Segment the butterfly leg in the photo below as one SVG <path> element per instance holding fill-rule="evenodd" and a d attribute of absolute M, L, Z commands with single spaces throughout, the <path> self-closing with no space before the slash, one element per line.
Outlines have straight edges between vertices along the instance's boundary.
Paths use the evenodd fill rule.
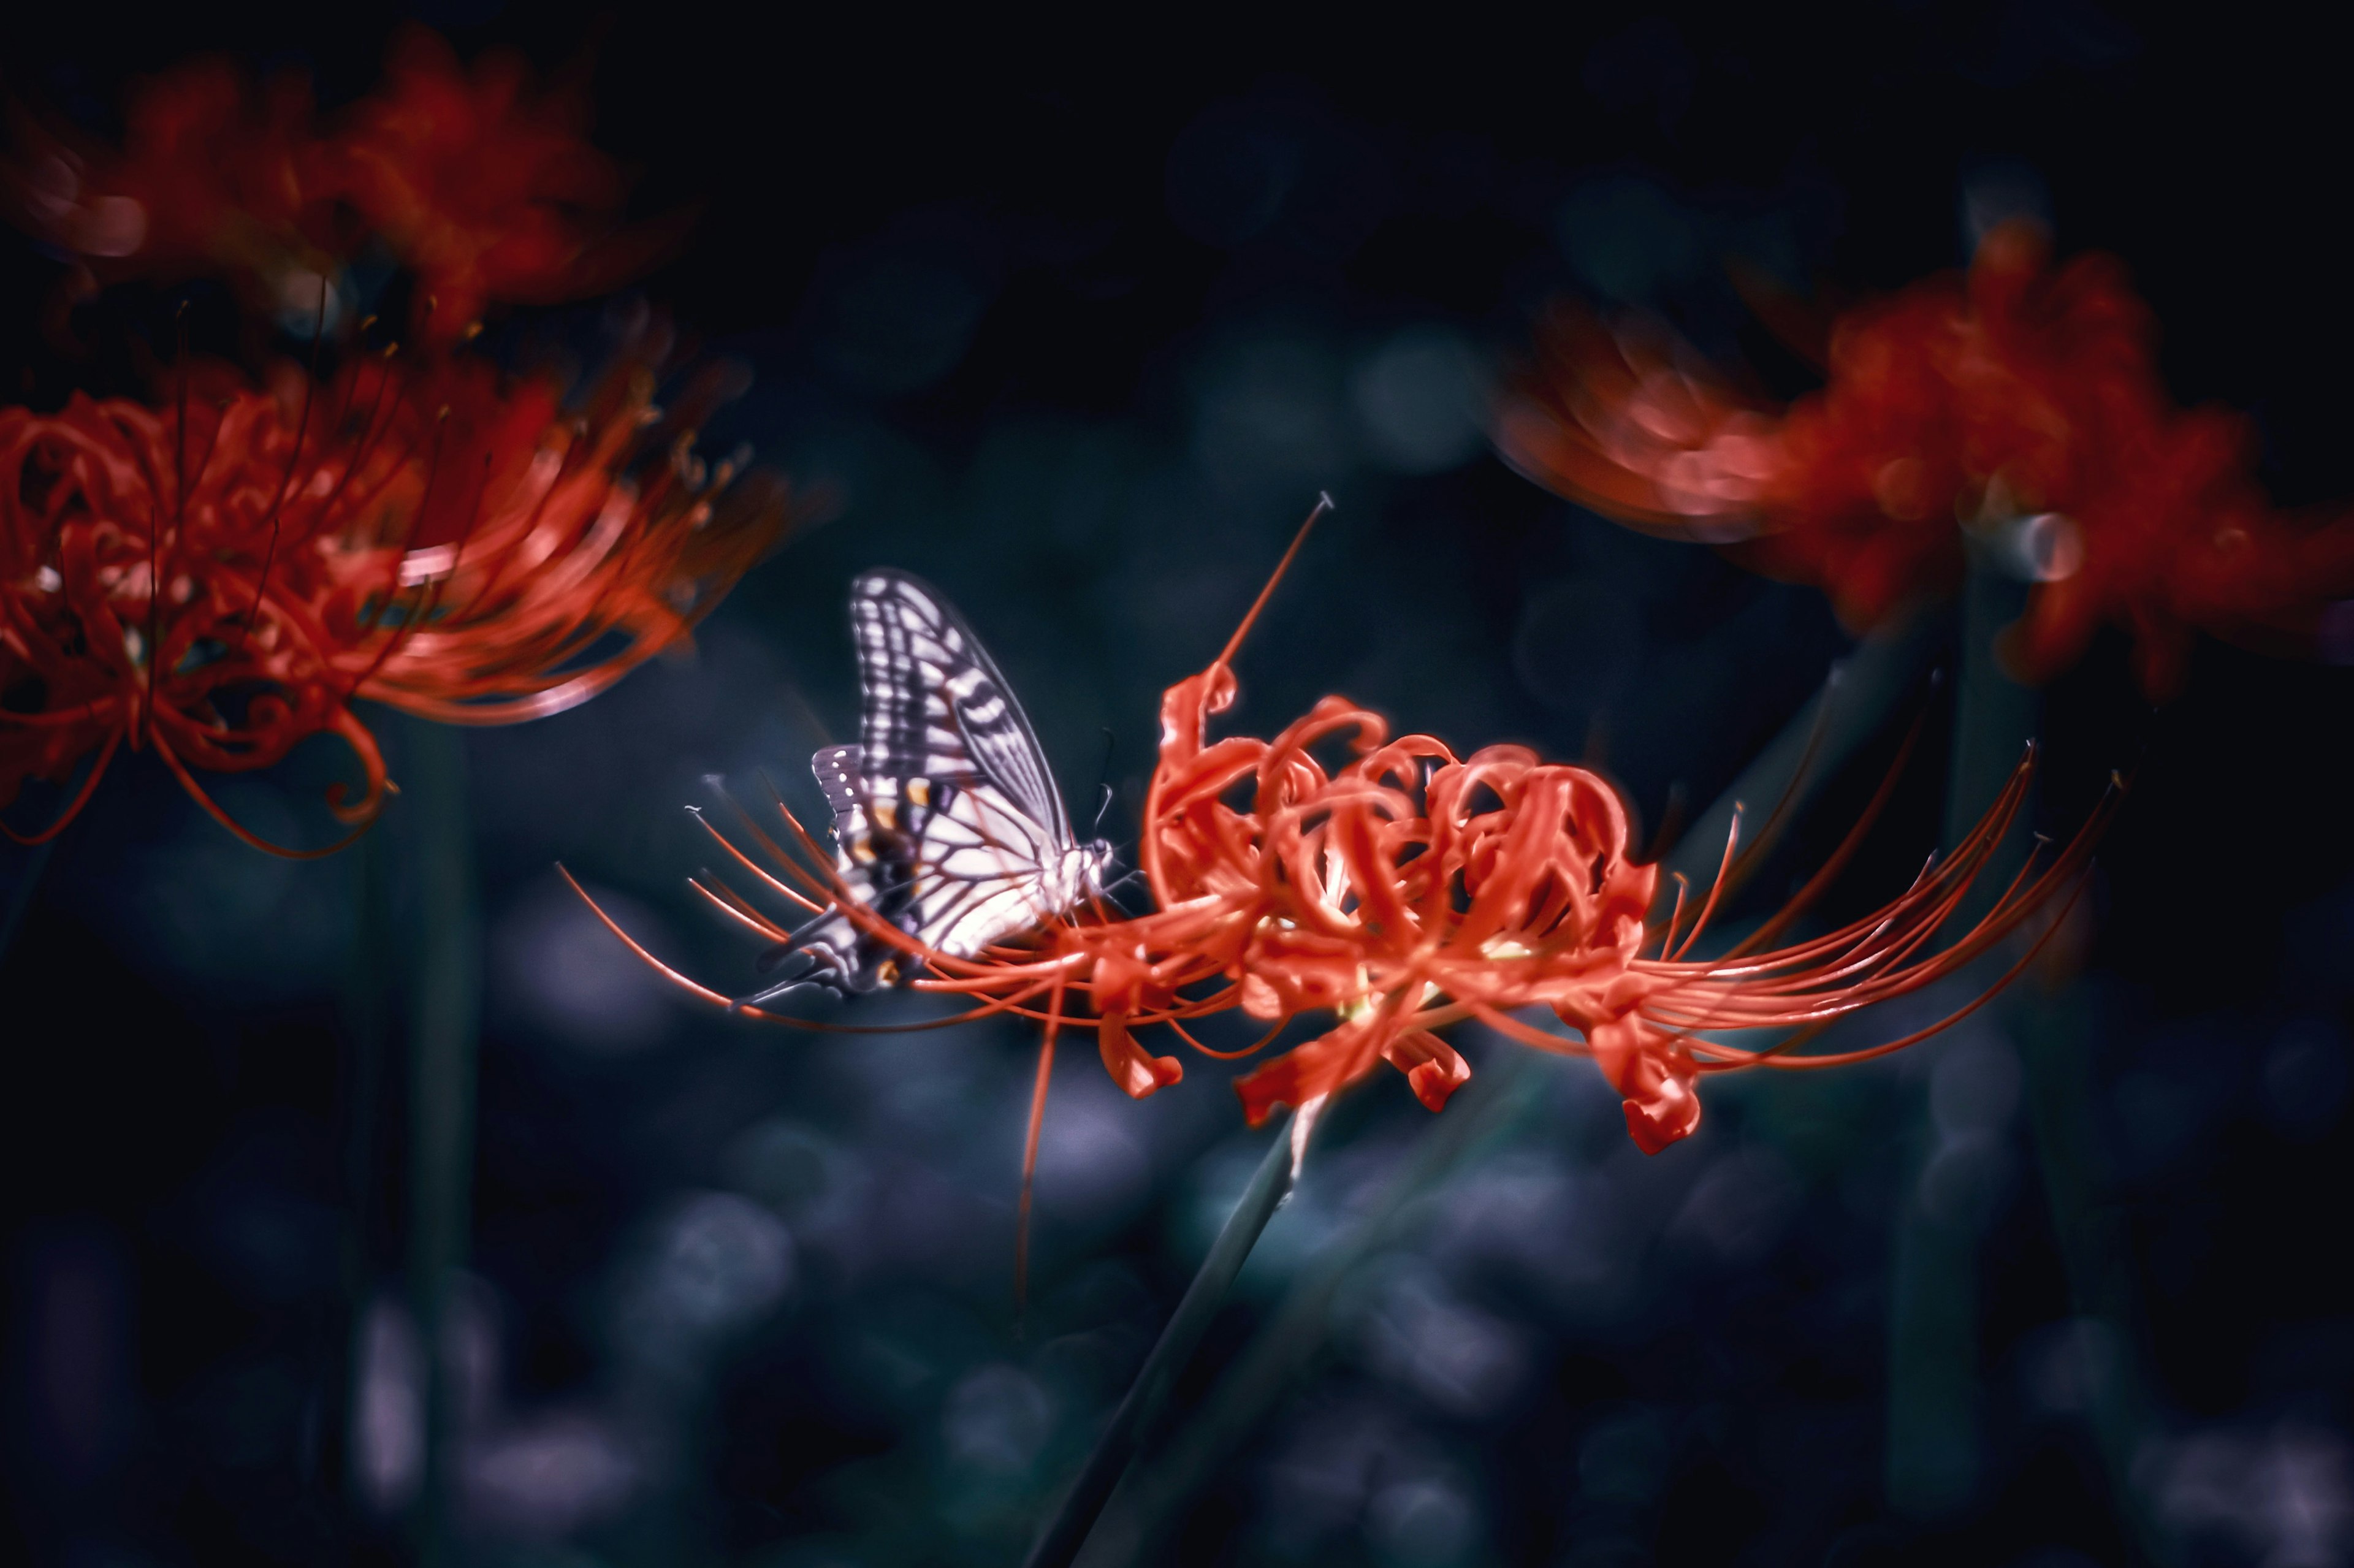
<path fill-rule="evenodd" d="M 727 1006 L 731 1014 L 751 1007 L 767 1008 L 802 991 L 822 991 L 839 996 L 844 993 L 838 977 L 829 970 L 820 969 L 779 982 L 755 993 L 731 1000 Z"/>
<path fill-rule="evenodd" d="M 830 925 L 847 925 L 839 915 L 831 912 L 801 926 L 760 961 L 763 971 L 795 966 L 763 989 L 730 1001 L 730 1012 L 750 1006 L 767 1006 L 803 990 L 824 991 L 843 997 L 858 989 L 851 966 L 841 956 L 845 942 L 842 934 L 822 929 Z"/>
<path fill-rule="evenodd" d="M 748 1007 L 766 1007 L 803 991 L 825 991 L 839 997 L 850 992 L 847 979 L 838 963 L 824 961 L 832 956 L 828 951 L 823 958 L 806 952 L 796 956 L 809 959 L 807 964 L 758 991 L 731 1000 L 727 1009 L 732 1013 Z"/>

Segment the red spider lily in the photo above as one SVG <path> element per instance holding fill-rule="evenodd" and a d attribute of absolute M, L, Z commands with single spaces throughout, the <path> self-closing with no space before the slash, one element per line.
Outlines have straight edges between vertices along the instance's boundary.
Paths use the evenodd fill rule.
<path fill-rule="evenodd" d="M 736 862 L 801 909 L 836 906 L 927 973 L 914 986 L 973 998 L 976 1007 L 941 1023 L 1008 1011 L 1045 1022 L 1048 1052 L 1064 1022 L 1093 1020 L 1106 1068 L 1140 1098 L 1182 1076 L 1176 1059 L 1148 1055 L 1135 1032 L 1161 1024 L 1201 1050 L 1186 1024 L 1233 1009 L 1270 1024 L 1264 1047 L 1299 1016 L 1332 1012 L 1335 1024 L 1236 1082 L 1253 1126 L 1284 1104 L 1307 1111 L 1387 1060 L 1434 1111 L 1470 1075 L 1466 1063 L 1434 1031 L 1469 1017 L 1539 1049 L 1590 1054 L 1624 1099 L 1630 1133 L 1652 1153 L 1697 1127 L 1701 1073 L 1745 1066 L 1814 1068 L 1893 1051 L 1946 1025 L 1837 1055 L 1793 1054 L 1797 1041 L 1849 1012 L 1931 985 L 1982 955 L 2078 880 L 2105 810 L 2048 866 L 2020 875 L 1977 924 L 1940 947 L 1935 940 L 2022 807 L 2031 765 L 2024 762 L 1971 836 L 1899 897 L 1862 919 L 1808 941 L 1766 950 L 1836 874 L 1878 808 L 1797 898 L 1726 957 L 1691 956 L 1726 882 L 1723 874 L 1688 929 L 1681 899 L 1664 926 L 1649 920 L 1659 869 L 1632 861 L 1626 807 L 1599 775 L 1498 746 L 1462 758 L 1425 735 L 1391 738 L 1381 716 L 1331 697 L 1271 740 L 1206 737 L 1208 717 L 1232 703 L 1236 636 L 1216 662 L 1164 694 L 1160 758 L 1149 793 L 1140 865 L 1157 908 L 1128 918 L 1094 909 L 1049 922 L 1030 945 L 961 959 L 933 951 L 851 898 L 811 837 L 779 802 L 790 852 L 745 820 L 779 867 L 771 874 L 713 830 Z M 770 942 L 786 930 L 722 883 L 695 881 L 697 892 Z M 1556 1036 L 1511 1015 L 1543 1004 L 1583 1037 Z M 1787 1036 L 1760 1049 L 1721 1043 L 1716 1033 L 1763 1030 Z M 715 1002 L 727 1000 L 662 965 L 614 926 L 621 938 L 673 980 Z M 1328 769 L 1314 749 L 1344 737 L 1354 759 Z"/>
<path fill-rule="evenodd" d="M 281 74 L 258 92 L 239 68 L 220 58 L 194 61 L 140 85 L 127 107 L 125 141 L 119 151 L 24 123 L 12 179 L 14 205 L 31 230 L 108 278 L 222 274 L 240 281 L 261 310 L 310 313 L 321 287 L 366 248 L 381 244 L 417 276 L 414 331 L 427 347 L 458 342 L 491 301 L 543 303 L 601 293 L 652 260 L 668 237 L 653 229 L 622 235 L 614 226 L 627 186 L 620 167 L 585 141 L 586 97 L 576 90 L 535 92 L 520 58 L 493 52 L 465 70 L 440 37 L 412 27 L 394 45 L 386 84 L 320 129 L 307 80 Z"/>
<path fill-rule="evenodd" d="M 1743 395 L 1654 327 L 1606 328 L 1576 312 L 1561 312 L 1544 334 L 1543 370 L 1501 413 L 1498 441 L 1508 459 L 1535 481 L 1625 522 L 1734 547 L 1763 571 L 1822 586 L 1851 627 L 1873 626 L 1914 595 L 1949 588 L 1962 571 L 1966 529 L 2013 533 L 2026 520 L 2042 546 L 2029 612 L 2005 646 L 2021 673 L 2041 680 L 2073 662 L 2104 620 L 2132 631 L 2144 685 L 2158 694 L 2178 682 L 2191 628 L 2238 636 L 2310 632 L 2327 599 L 2354 588 L 2354 531 L 2306 524 L 2275 513 L 2249 472 L 2255 444 L 2247 420 L 2223 408 L 2176 408 L 2156 371 L 2153 322 L 2113 259 L 2086 255 L 2053 270 L 2041 231 L 2016 222 L 1988 234 L 1967 275 L 1942 275 L 1840 316 L 1829 332 L 1824 388 L 1778 410 Z"/>
<path fill-rule="evenodd" d="M 337 143 L 346 199 L 419 275 L 425 291 L 417 327 L 429 341 L 447 342 L 463 333 L 491 300 L 546 304 L 605 292 L 652 260 L 665 240 L 653 230 L 620 238 L 611 228 L 627 190 L 620 168 L 585 140 L 588 101 L 578 90 L 534 93 L 521 57 L 486 54 L 467 75 L 442 39 L 422 29 L 409 29 L 394 47 L 385 90 L 354 106 Z"/>
<path fill-rule="evenodd" d="M 652 410 L 651 360 L 628 355 L 570 413 L 546 381 L 508 382 L 482 364 L 457 360 L 426 371 L 372 356 L 322 386 L 287 367 L 268 392 L 220 376 L 183 375 L 178 394 L 161 408 L 77 397 L 54 416 L 0 409 L 0 806 L 12 802 L 28 777 L 63 784 L 96 751 L 71 804 L 40 836 L 55 833 L 80 808 L 120 745 L 153 748 L 207 810 L 249 842 L 191 772 L 266 768 L 313 734 L 338 734 L 359 754 L 366 788 L 336 813 L 362 826 L 382 805 L 384 762 L 351 703 L 364 696 L 441 721 L 495 725 L 554 713 L 594 695 L 653 652 L 676 642 L 779 535 L 784 507 L 773 484 L 735 482 L 732 463 L 709 471 L 690 451 L 691 429 Z"/>

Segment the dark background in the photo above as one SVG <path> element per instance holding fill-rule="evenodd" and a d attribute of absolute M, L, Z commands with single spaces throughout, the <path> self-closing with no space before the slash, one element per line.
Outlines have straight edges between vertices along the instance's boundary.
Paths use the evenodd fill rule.
<path fill-rule="evenodd" d="M 472 1275 L 455 1326 L 469 1387 L 451 1531 L 464 1562 L 854 1564 L 1013 1561 L 1150 1340 L 1257 1153 L 1212 1061 L 1140 1106 L 1070 1052 L 1049 1107 L 1029 1320 L 1012 1311 L 1013 1205 L 1033 1040 L 1023 1029 L 827 1038 L 733 1023 L 661 991 L 569 900 L 549 866 L 564 859 L 655 947 L 724 991 L 749 983 L 751 952 L 684 895 L 704 774 L 803 783 L 799 760 L 855 717 L 842 597 L 852 571 L 892 563 L 938 581 L 991 641 L 1076 801 L 1112 780 L 1111 835 L 1132 835 L 1162 686 L 1214 652 L 1319 489 L 1340 503 L 1242 657 L 1235 726 L 1262 734 L 1335 689 L 1465 747 L 1511 738 L 1606 768 L 1650 822 L 1721 790 L 1849 645 L 1817 596 L 1607 525 L 1508 473 L 1480 440 L 1480 391 L 1553 293 L 1653 309 L 1779 391 L 1807 382 L 1737 304 L 1726 257 L 1837 301 L 1962 262 L 1973 211 L 2038 211 L 2062 250 L 2119 253 L 2158 316 L 2171 390 L 2253 412 L 2277 498 L 2344 501 L 2349 359 L 2341 57 L 2319 24 L 2248 5 L 2152 22 L 2080 4 L 1301 18 L 1252 12 L 1040 21 L 490 5 L 423 11 L 467 55 L 496 44 L 593 80 L 596 141 L 637 168 L 640 213 L 698 212 L 689 241 L 642 291 L 756 376 L 708 443 L 748 442 L 825 504 L 674 659 L 571 715 L 464 741 L 484 969 Z M 2070 829 L 2113 766 L 2138 771 L 2104 853 L 2088 959 L 2073 988 L 1868 1069 L 1712 1085 L 1702 1133 L 1646 1160 L 1590 1067 L 1553 1063 L 1530 1114 L 1432 1183 L 1337 1296 L 1324 1352 L 1158 1546 L 1189 1563 L 2314 1563 L 2354 1561 L 2354 1302 L 2339 1280 L 2354 974 L 2348 672 L 2201 645 L 2186 692 L 2153 713 L 2108 641 L 2048 695 L 2046 820 Z M 126 759 L 48 864 L 1 969 L 6 1526 L 44 1563 L 398 1560 L 415 1539 L 397 1413 L 417 1354 L 405 1309 L 408 986 L 417 960 L 413 792 L 358 852 L 298 867 L 238 847 L 142 758 Z M 207 48 L 310 70 L 329 106 L 372 84 L 398 16 L 306 6 L 164 16 L 55 7 L 0 24 L 0 87 L 108 130 L 128 79 Z M 1387 1075 L 1351 1097 L 1211 1340 L 1214 1371 L 1436 1126 Z M 1956 1490 L 1926 1502 L 1889 1478 L 1892 1413 L 1926 1397 L 1892 1371 L 1889 1319 L 1928 1205 L 1939 1216 L 1976 1387 Z M 1844 897 L 1855 907 L 1901 887 L 1943 821 L 1946 698 L 1927 695 L 1926 740 Z M 2080 1063 L 2081 1181 L 2055 1184 L 2020 1063 L 2046 1047 Z M 57 264 L 9 238 L 8 374 L 44 400 L 74 379 L 27 324 Z M 1893 728 L 1797 827 L 1752 916 L 1822 854 L 1892 758 Z M 304 763 L 221 791 L 248 821 L 299 832 L 318 806 Z M 419 732 L 377 714 L 400 778 Z M 2113 1243 L 2088 1287 L 2076 1230 Z M 1463 1032 L 1482 1071 L 1511 1049 Z"/>

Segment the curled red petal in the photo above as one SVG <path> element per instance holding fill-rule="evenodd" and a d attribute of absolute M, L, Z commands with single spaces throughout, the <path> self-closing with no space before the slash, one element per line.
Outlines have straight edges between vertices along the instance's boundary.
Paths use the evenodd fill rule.
<path fill-rule="evenodd" d="M 1182 1065 L 1172 1056 L 1151 1057 L 1136 1044 L 1122 1015 L 1107 1015 L 1098 1022 L 1099 1050 L 1108 1073 L 1130 1098 L 1144 1099 L 1161 1088 L 1182 1081 Z"/>
<path fill-rule="evenodd" d="M 1410 1087 L 1424 1106 L 1434 1112 L 1442 1110 L 1454 1092 L 1470 1079 L 1470 1066 L 1450 1045 L 1426 1030 L 1406 1030 L 1384 1044 L 1382 1054 L 1386 1061 L 1406 1074 Z"/>

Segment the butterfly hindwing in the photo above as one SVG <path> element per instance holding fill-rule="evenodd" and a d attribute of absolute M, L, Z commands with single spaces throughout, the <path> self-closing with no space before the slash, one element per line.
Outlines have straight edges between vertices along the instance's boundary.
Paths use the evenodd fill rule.
<path fill-rule="evenodd" d="M 843 840 L 859 827 L 861 783 L 863 772 L 863 747 L 854 744 L 822 748 L 811 757 L 811 770 L 824 794 L 832 815 L 833 829 L 838 840 Z"/>

